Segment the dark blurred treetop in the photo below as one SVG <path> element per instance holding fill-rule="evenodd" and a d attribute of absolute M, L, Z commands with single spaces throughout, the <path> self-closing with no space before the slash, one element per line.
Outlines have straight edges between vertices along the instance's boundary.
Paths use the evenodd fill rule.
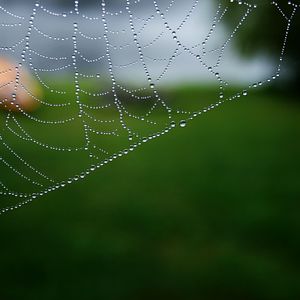
<path fill-rule="evenodd" d="M 279 57 L 283 44 L 285 32 L 288 24 L 281 13 L 276 6 L 271 4 L 272 0 L 262 0 L 258 1 L 248 0 L 247 3 L 259 3 L 258 7 L 250 14 L 244 24 L 239 31 L 237 40 L 235 39 L 236 43 L 242 54 L 249 56 L 255 54 L 263 52 L 267 53 L 275 58 Z M 291 23 L 291 29 L 288 37 L 287 50 L 285 54 L 292 72 L 292 77 L 289 81 L 289 87 L 297 88 L 300 83 L 300 44 L 299 40 L 300 32 L 300 6 Z M 236 3 L 232 3 L 228 0 L 222 0 L 222 5 L 231 7 L 225 18 L 225 22 L 231 27 L 237 25 L 240 19 L 244 14 L 247 8 L 243 5 L 239 5 Z M 285 0 L 277 1 L 278 5 L 287 16 L 291 16 L 293 10 L 293 6 L 288 4 L 289 1 Z M 293 3 L 300 5 L 300 2 L 294 0 Z"/>

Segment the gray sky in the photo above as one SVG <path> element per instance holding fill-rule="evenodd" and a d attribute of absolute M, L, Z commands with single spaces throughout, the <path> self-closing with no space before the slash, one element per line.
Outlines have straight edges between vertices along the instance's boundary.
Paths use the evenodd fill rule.
<path fill-rule="evenodd" d="M 102 35 L 100 7 L 93 4 L 88 7 L 83 7 L 82 3 L 87 4 L 87 1 L 82 1 L 80 6 L 84 14 L 91 17 L 100 17 L 100 21 L 89 21 L 70 14 L 65 18 L 56 17 L 38 12 L 35 25 L 41 32 L 54 37 L 71 37 L 73 33 L 73 22 L 78 22 L 80 30 L 85 35 L 96 37 Z M 227 81 L 231 82 L 250 83 L 264 79 L 272 73 L 272 64 L 264 57 L 257 57 L 251 60 L 244 60 L 230 44 L 224 54 L 224 58 L 218 70 Z M 213 5 L 211 0 L 202 0 L 187 22 L 178 32 L 178 38 L 186 45 L 191 47 L 197 44 L 201 44 L 210 29 L 216 9 Z M 181 50 L 161 82 L 167 84 L 172 82 L 193 81 L 211 81 L 215 80 L 207 70 L 197 63 L 192 55 L 187 55 Z M 136 30 L 144 30 L 138 37 L 141 45 L 150 45 L 165 29 L 163 22 L 156 16 L 154 6 L 151 1 L 141 1 L 134 12 Z M 165 31 L 152 46 L 143 49 L 145 56 L 149 57 L 148 64 L 154 78 L 158 78 L 163 71 L 168 62 L 162 59 L 171 57 L 177 46 L 169 32 Z M 65 55 L 71 57 L 73 49 L 72 42 L 61 43 L 44 37 L 36 32 L 32 36 L 31 44 L 38 52 L 53 56 Z M 187 0 L 183 1 L 176 1 L 176 5 L 172 6 L 166 15 L 168 22 L 173 28 L 177 28 L 185 17 L 195 1 Z M 105 53 L 105 45 L 103 40 L 90 40 L 82 38 L 79 42 L 79 49 L 88 58 L 97 58 Z M 11 11 L 28 19 L 34 0 L 17 0 L 0 0 L 0 6 L 8 7 Z M 26 21 L 20 30 L 1 28 L 1 36 L 0 45 L 9 45 L 26 35 Z M 137 57 L 135 48 L 130 46 L 118 51 L 112 50 L 115 64 L 124 65 L 134 61 Z M 207 50 L 212 50 L 222 45 L 228 39 L 229 34 L 222 25 L 218 25 L 207 46 Z M 111 30 L 118 31 L 129 28 L 128 15 L 124 13 L 116 17 L 106 17 Z M 145 76 L 139 73 L 139 66 L 132 65 L 130 68 L 117 70 L 120 80 L 136 80 Z M 125 45 L 133 41 L 132 33 L 129 29 L 126 34 L 111 37 L 111 43 L 117 46 Z M 66 8 L 58 3 L 63 1 L 40 1 L 46 7 L 51 7 L 57 12 L 67 12 Z M 82 68 L 88 68 L 89 72 L 103 72 L 104 65 L 98 64 L 82 65 Z M 209 65 L 214 65 L 217 57 L 215 52 L 205 55 L 204 60 Z M 110 2 L 111 7 L 107 9 L 115 13 L 124 7 L 116 5 L 118 1 Z M 2 22 L 10 23 L 15 20 L 2 12 L 1 17 Z M 142 19 L 147 19 L 151 14 L 155 15 L 155 19 L 144 26 Z M 45 61 L 35 57 L 35 63 L 37 67 L 44 67 Z M 170 1 L 157 1 L 163 10 Z M 18 59 L 19 51 L 12 54 Z M 151 61 L 150 58 L 157 58 L 161 61 Z M 193 52 L 201 51 L 201 45 Z"/>

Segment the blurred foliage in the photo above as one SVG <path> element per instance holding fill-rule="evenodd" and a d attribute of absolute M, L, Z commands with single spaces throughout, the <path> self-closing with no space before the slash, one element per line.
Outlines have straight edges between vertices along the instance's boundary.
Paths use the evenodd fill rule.
<path fill-rule="evenodd" d="M 262 93 L 257 94 L 252 93 L 242 101 L 228 104 L 192 122 L 185 129 L 177 128 L 174 133 L 148 143 L 133 153 L 103 168 L 85 180 L 49 194 L 27 207 L 0 217 L 0 275 L 1 299 L 22 300 L 52 299 L 159 300 L 289 300 L 300 299 L 299 229 L 300 163 L 299 157 L 300 148 L 300 122 L 300 106 L 292 101 L 283 102 L 277 94 Z M 171 95 L 175 101 L 189 100 L 191 93 L 198 100 L 204 91 L 196 87 L 180 88 Z M 47 163 L 56 171 L 59 164 L 71 169 L 73 160 L 63 162 L 53 159 Z M 30 154 L 34 160 L 38 157 L 30 146 L 21 150 Z M 209 96 L 208 87 L 204 93 Z"/>
<path fill-rule="evenodd" d="M 275 5 L 272 5 L 270 0 L 260 0 L 259 2 L 255 0 L 249 0 L 246 2 L 253 4 L 258 3 L 257 8 L 246 18 L 246 23 L 238 33 L 238 37 L 235 41 L 242 54 L 248 56 L 264 52 L 272 56 L 276 59 L 279 57 L 283 44 L 286 29 L 288 24 L 281 13 Z M 300 27 L 300 20 L 299 9 L 298 9 L 291 23 L 291 29 L 288 38 L 286 56 L 289 68 L 292 73 L 292 78 L 289 78 L 289 87 L 297 88 L 300 83 L 300 45 L 299 41 Z M 222 0 L 224 6 L 230 6 L 230 13 L 225 14 L 225 20 L 230 28 L 237 25 L 242 16 L 245 14 L 246 6 L 237 4 L 237 1 L 233 3 L 229 3 L 229 0 Z M 286 16 L 291 16 L 293 10 L 293 6 L 288 4 L 289 1 L 283 1 L 276 1 Z M 292 2 L 297 3 L 297 1 L 293 1 Z"/>

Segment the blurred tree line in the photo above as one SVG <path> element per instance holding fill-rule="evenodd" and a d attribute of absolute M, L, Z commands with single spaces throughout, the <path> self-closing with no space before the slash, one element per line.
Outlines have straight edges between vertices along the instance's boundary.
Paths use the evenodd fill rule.
<path fill-rule="evenodd" d="M 257 7 L 248 17 L 244 26 L 239 31 L 237 40 L 235 39 L 236 45 L 242 54 L 249 56 L 261 53 L 265 53 L 277 60 L 281 51 L 288 23 L 283 14 L 288 18 L 292 15 L 294 7 L 289 2 L 300 5 L 300 1 L 292 0 L 294 1 L 280 0 L 276 1 L 278 6 L 271 4 L 272 0 L 259 0 L 261 1 L 248 0 L 247 2 L 252 4 L 259 3 Z M 300 6 L 291 22 L 290 31 L 288 36 L 287 47 L 285 55 L 285 61 L 287 64 L 289 73 L 288 78 L 285 82 L 284 89 L 294 93 L 300 84 L 300 44 L 299 40 L 300 32 Z M 237 25 L 240 19 L 244 14 L 246 10 L 245 5 L 240 5 L 236 2 L 232 3 L 228 0 L 221 0 L 223 6 L 231 7 L 228 13 L 224 17 L 225 22 L 230 28 Z M 278 8 L 282 10 L 281 12 Z"/>

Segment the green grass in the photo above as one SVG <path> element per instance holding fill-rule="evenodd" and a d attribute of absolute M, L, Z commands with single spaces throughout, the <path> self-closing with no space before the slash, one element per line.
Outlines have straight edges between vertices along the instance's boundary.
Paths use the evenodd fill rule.
<path fill-rule="evenodd" d="M 279 300 L 300 298 L 299 240 L 300 152 L 300 106 L 289 99 L 278 99 L 264 92 L 246 97 L 243 101 L 228 104 L 190 123 L 183 129 L 179 128 L 169 135 L 148 143 L 131 154 L 112 163 L 84 180 L 41 198 L 28 207 L 0 217 L 0 299 L 6 300 L 65 299 L 176 299 L 181 300 L 250 299 Z"/>

